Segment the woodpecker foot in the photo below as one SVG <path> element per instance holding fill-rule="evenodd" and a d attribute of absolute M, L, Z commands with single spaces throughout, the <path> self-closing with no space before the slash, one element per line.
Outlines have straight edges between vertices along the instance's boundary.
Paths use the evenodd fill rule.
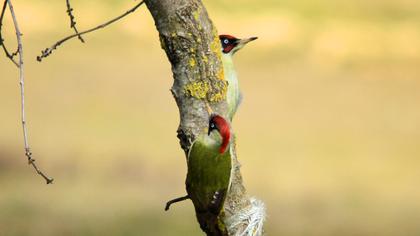
<path fill-rule="evenodd" d="M 165 207 L 165 211 L 168 211 L 170 207 L 173 203 L 175 203 L 189 199 L 189 196 L 187 195 L 182 197 L 176 198 L 167 202 Z"/>

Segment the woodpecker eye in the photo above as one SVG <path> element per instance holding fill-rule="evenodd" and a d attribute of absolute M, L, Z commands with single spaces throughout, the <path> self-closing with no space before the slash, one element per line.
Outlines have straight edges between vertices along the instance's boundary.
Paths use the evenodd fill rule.
<path fill-rule="evenodd" d="M 223 42 L 225 44 L 229 44 L 229 40 L 228 39 L 224 39 Z"/>
<path fill-rule="evenodd" d="M 215 124 L 213 123 L 211 123 L 210 126 L 211 129 L 214 129 L 215 128 Z"/>

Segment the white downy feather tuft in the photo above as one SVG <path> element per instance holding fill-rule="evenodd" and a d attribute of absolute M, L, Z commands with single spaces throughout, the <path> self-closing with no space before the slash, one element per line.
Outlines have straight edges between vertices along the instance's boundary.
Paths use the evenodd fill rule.
<path fill-rule="evenodd" d="M 237 214 L 232 216 L 227 219 L 227 224 L 230 231 L 241 225 L 246 225 L 243 231 L 236 232 L 235 236 L 261 236 L 263 233 L 263 224 L 265 220 L 266 216 L 266 211 L 264 203 L 262 201 L 252 197 L 250 200 L 250 206 L 244 209 Z"/>

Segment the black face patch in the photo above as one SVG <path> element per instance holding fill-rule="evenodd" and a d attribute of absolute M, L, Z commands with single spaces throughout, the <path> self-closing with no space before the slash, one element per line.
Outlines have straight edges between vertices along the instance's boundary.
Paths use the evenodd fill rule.
<path fill-rule="evenodd" d="M 234 43 L 234 40 L 230 40 L 226 38 L 222 39 L 221 38 L 222 47 L 225 48 L 230 45 Z"/>
<path fill-rule="evenodd" d="M 228 35 L 220 35 L 219 38 L 220 39 L 223 51 L 223 53 L 229 53 L 238 43 L 238 39 L 232 36 Z"/>
<path fill-rule="evenodd" d="M 208 135 L 210 135 L 210 134 L 213 130 L 217 129 L 216 124 L 211 120 L 210 119 L 208 131 Z"/>

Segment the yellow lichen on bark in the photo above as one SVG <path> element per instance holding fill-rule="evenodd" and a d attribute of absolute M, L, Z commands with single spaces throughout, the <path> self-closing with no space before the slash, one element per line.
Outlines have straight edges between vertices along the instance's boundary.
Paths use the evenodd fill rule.
<path fill-rule="evenodd" d="M 209 83 L 204 81 L 200 81 L 196 82 L 193 82 L 189 83 L 184 87 L 184 91 L 187 96 L 191 96 L 200 99 L 205 99 L 207 96 L 208 91 L 209 93 L 209 87 L 210 89 Z"/>
<path fill-rule="evenodd" d="M 198 82 L 193 82 L 189 83 L 184 86 L 184 92 L 186 96 L 189 96 L 194 97 L 198 99 L 206 99 L 210 102 L 219 102 L 225 100 L 226 96 L 227 88 L 227 82 L 225 81 L 221 81 L 217 82 L 212 85 L 210 85 L 210 83 L 206 81 L 196 81 Z"/>
<path fill-rule="evenodd" d="M 227 87 L 227 82 L 223 80 L 224 81 L 219 81 L 222 83 L 217 83 L 213 85 L 213 92 L 211 95 L 208 99 L 211 102 L 218 102 L 222 101 L 226 99 Z M 215 91 L 217 92 L 214 92 Z"/>
<path fill-rule="evenodd" d="M 227 82 L 225 81 L 223 67 L 219 67 L 215 74 L 210 75 L 209 81 L 201 81 L 203 80 L 188 83 L 184 87 L 184 95 L 192 97 L 199 99 L 204 99 L 210 102 L 220 102 L 226 99 L 227 88 L 228 86 Z M 215 36 L 209 46 L 210 50 L 214 53 L 221 59 L 221 48 L 219 39 L 216 31 L 214 28 L 214 34 Z M 188 65 L 192 68 L 198 65 L 196 64 L 201 62 L 196 60 L 192 54 L 188 61 Z M 209 63 L 209 59 L 207 55 L 203 54 L 199 60 L 205 63 Z M 193 13 L 194 18 L 199 17 L 199 12 L 197 11 Z M 188 50 L 194 54 L 195 50 L 193 46 Z M 196 40 L 197 44 L 199 41 L 199 37 Z"/>
<path fill-rule="evenodd" d="M 199 11 L 202 9 L 198 8 L 196 12 L 195 10 L 193 13 L 193 16 L 196 21 L 199 21 L 199 17 L 201 12 Z"/>
<path fill-rule="evenodd" d="M 189 63 L 190 67 L 194 67 L 196 64 L 196 62 L 194 58 L 190 58 Z"/>
<path fill-rule="evenodd" d="M 213 30 L 215 31 L 214 34 L 215 36 L 210 46 L 211 50 L 220 58 L 222 57 L 221 50 L 220 40 L 215 29 Z M 217 78 L 220 80 L 224 80 L 224 74 L 223 67 L 220 67 L 217 73 Z"/>

